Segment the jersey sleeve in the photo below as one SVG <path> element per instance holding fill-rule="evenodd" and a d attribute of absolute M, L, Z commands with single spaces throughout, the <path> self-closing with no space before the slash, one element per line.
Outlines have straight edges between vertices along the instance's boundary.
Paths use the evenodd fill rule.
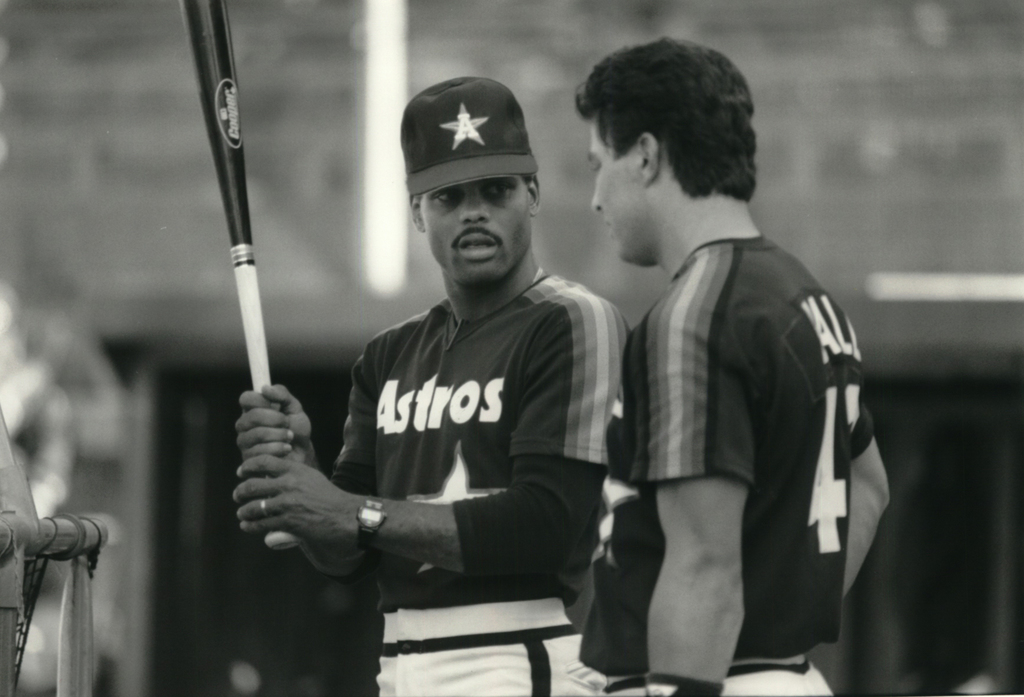
<path fill-rule="evenodd" d="M 608 464 L 604 435 L 619 387 L 620 365 L 627 327 L 620 313 L 608 302 L 590 293 L 567 293 L 560 297 L 527 345 L 523 360 L 517 418 L 510 444 L 510 455 L 537 454 L 553 455 L 600 464 Z"/>
<path fill-rule="evenodd" d="M 348 405 L 348 412 L 343 431 L 343 446 L 336 462 L 335 471 L 345 462 L 354 462 L 370 466 L 375 465 L 376 451 L 376 412 L 378 389 L 373 366 L 373 344 L 369 344 L 352 369 L 352 385 Z"/>
<path fill-rule="evenodd" d="M 733 351 L 725 350 L 718 360 L 671 361 L 651 380 L 658 380 L 658 398 L 651 400 L 649 462 L 643 481 L 656 481 L 714 475 L 733 476 L 749 484 L 754 483 L 755 436 L 746 388 L 749 383 L 746 366 L 729 355 Z M 684 331 L 683 342 L 691 345 L 693 353 L 701 353 L 702 340 Z"/>
<path fill-rule="evenodd" d="M 352 370 L 352 387 L 349 398 L 349 408 L 343 432 L 343 447 L 334 464 L 331 482 L 342 490 L 359 495 L 377 495 L 375 463 L 376 443 L 376 381 L 373 377 L 372 343 L 357 360 Z M 343 576 L 326 576 L 344 585 L 356 583 L 375 571 L 380 564 L 381 550 L 371 549 L 365 552 L 362 560 L 354 570 Z"/>
<path fill-rule="evenodd" d="M 732 253 L 727 250 L 717 255 L 699 255 L 693 268 L 649 316 L 637 359 L 643 362 L 645 384 L 636 386 L 644 392 L 648 426 L 645 457 L 634 462 L 633 481 L 656 481 L 712 475 L 729 475 L 748 483 L 754 482 L 755 437 L 747 391 L 754 379 L 732 324 L 729 302 L 732 273 Z"/>

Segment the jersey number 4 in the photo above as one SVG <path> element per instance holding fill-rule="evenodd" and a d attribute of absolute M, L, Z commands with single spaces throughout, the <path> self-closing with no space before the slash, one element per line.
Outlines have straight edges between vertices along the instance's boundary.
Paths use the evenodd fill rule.
<path fill-rule="evenodd" d="M 834 460 L 836 428 L 837 386 L 826 388 L 826 409 L 824 429 L 817 465 L 808 521 L 808 527 L 817 523 L 819 552 L 823 554 L 841 551 L 841 546 L 837 523 L 838 518 L 847 517 L 846 488 L 846 480 L 835 478 Z M 846 411 L 850 428 L 855 424 L 859 413 L 859 385 L 851 384 L 846 387 L 845 393 Z"/>

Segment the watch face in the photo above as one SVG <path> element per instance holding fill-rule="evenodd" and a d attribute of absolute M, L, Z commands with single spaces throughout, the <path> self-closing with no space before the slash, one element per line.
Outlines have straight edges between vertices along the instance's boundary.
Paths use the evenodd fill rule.
<path fill-rule="evenodd" d="M 369 527 L 375 527 L 381 524 L 384 518 L 384 513 L 380 510 L 367 508 L 363 507 L 359 513 L 359 518 L 361 523 Z"/>

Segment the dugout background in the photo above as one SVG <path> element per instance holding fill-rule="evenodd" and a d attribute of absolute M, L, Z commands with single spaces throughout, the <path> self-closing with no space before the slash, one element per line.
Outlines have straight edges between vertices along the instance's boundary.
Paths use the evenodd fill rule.
<path fill-rule="evenodd" d="M 839 694 L 931 694 L 1017 692 L 1024 690 L 1024 625 L 1021 600 L 1021 559 L 1024 554 L 1020 474 L 1024 469 L 1024 386 L 1000 381 L 939 381 L 874 379 L 866 387 L 867 400 L 876 420 L 878 441 L 890 475 L 892 503 L 881 524 L 877 541 L 848 599 L 839 643 L 818 649 L 811 655 Z M 294 551 L 273 556 L 237 529 L 229 496 L 235 482 L 230 464 L 238 462 L 231 427 L 237 415 L 236 398 L 248 378 L 244 370 L 175 367 L 161 372 L 159 401 L 159 506 L 156 536 L 156 567 L 152 695 L 213 697 L 232 693 L 231 679 L 242 685 L 250 665 L 261 675 L 260 696 L 375 695 L 376 646 L 382 632 L 372 581 L 347 589 L 320 576 Z M 345 414 L 334 397 L 351 385 L 346 372 L 322 368 L 281 371 L 281 376 L 304 401 L 315 424 L 338 424 Z M 338 434 L 321 431 L 315 445 L 324 463 L 340 448 Z"/>
<path fill-rule="evenodd" d="M 1024 501 L 1024 305 L 1018 300 L 892 300 L 869 293 L 874 272 L 1024 274 L 1024 5 L 1014 0 L 496 0 L 409 0 L 409 93 L 456 74 L 485 74 L 509 84 L 523 105 L 540 169 L 542 200 L 534 244 L 543 267 L 582 282 L 614 301 L 634 323 L 664 285 L 660 272 L 625 267 L 589 206 L 592 182 L 585 158 L 588 134 L 573 112 L 571 94 L 596 60 L 615 48 L 666 34 L 703 42 L 726 52 L 746 74 L 755 98 L 759 180 L 752 211 L 765 233 L 797 254 L 837 296 L 858 329 L 880 448 L 890 474 L 892 501 L 864 570 L 847 603 L 841 641 L 814 656 L 837 691 L 863 693 L 1024 692 Z M 378 626 L 372 582 L 346 591 L 318 576 L 294 552 L 272 554 L 237 530 L 229 496 L 238 459 L 232 426 L 247 373 L 221 209 L 179 8 L 174 0 L 0 0 L 0 308 L 12 309 L 19 332 L 0 332 L 0 347 L 20 358 L 0 365 L 0 402 L 24 363 L 48 365 L 50 404 L 68 405 L 62 421 L 28 397 L 18 443 L 36 474 L 43 470 L 47 433 L 73 453 L 63 511 L 109 514 L 115 539 L 101 558 L 94 589 L 101 695 L 127 696 L 371 694 Z M 410 237 L 407 288 L 392 299 L 379 298 L 362 283 L 359 197 L 363 46 L 361 3 L 349 0 L 230 0 L 254 231 L 274 377 L 294 388 L 312 412 L 323 464 L 338 451 L 349 367 L 371 335 L 425 308 L 444 292 L 422 237 Z M 21 681 L 25 697 L 52 694 L 60 576 L 56 570 L 39 604 Z"/>

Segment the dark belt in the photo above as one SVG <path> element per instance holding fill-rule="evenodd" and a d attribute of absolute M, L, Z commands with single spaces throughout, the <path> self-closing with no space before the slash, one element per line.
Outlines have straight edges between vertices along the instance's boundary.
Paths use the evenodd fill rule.
<path fill-rule="evenodd" d="M 571 624 L 514 631 L 463 635 L 420 640 L 410 640 L 383 643 L 382 657 L 394 657 L 400 655 L 424 653 L 503 645 L 524 644 L 573 635 L 578 633 Z"/>
<path fill-rule="evenodd" d="M 610 682 L 604 689 L 604 694 L 612 694 L 628 690 L 643 688 L 646 686 L 646 675 L 637 675 Z"/>
<path fill-rule="evenodd" d="M 800 663 L 787 664 L 770 662 L 756 663 L 751 663 L 731 666 L 726 674 L 730 677 L 768 671 L 786 671 L 801 674 L 806 674 L 810 669 L 810 662 L 806 659 Z"/>

